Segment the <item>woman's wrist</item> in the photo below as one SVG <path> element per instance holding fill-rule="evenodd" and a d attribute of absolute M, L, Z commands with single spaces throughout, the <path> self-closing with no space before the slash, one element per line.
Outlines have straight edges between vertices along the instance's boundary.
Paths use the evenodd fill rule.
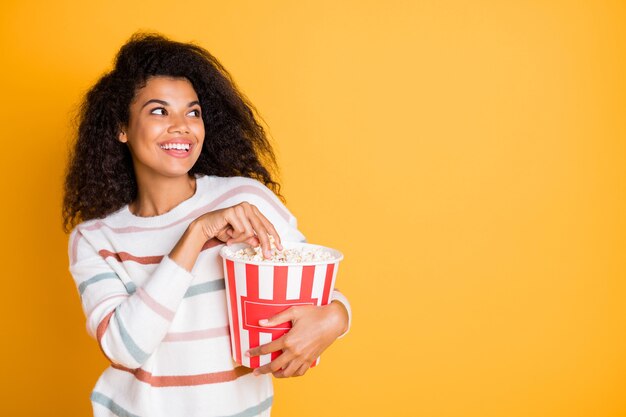
<path fill-rule="evenodd" d="M 334 300 L 326 306 L 332 311 L 333 328 L 335 329 L 336 333 L 336 338 L 342 335 L 348 331 L 349 315 L 347 310 L 345 306 L 339 301 Z"/>
<path fill-rule="evenodd" d="M 194 220 L 189 225 L 175 246 L 170 253 L 169 257 L 180 266 L 189 271 L 191 271 L 203 246 L 207 239 L 201 226 Z"/>

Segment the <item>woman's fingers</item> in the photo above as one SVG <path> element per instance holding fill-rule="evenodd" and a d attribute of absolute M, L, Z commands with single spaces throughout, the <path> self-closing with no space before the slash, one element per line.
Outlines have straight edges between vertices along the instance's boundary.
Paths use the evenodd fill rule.
<path fill-rule="evenodd" d="M 284 355 L 280 355 L 274 360 L 267 364 L 255 369 L 253 372 L 254 375 L 258 375 L 270 373 L 274 373 L 280 371 L 282 367 L 287 365 L 287 359 Z"/>
<path fill-rule="evenodd" d="M 248 218 L 246 211 L 241 205 L 237 205 L 226 210 L 225 215 L 225 220 L 230 224 L 231 224 L 235 232 L 233 234 L 233 239 L 237 240 L 237 243 L 242 241 L 254 235 L 254 229 Z"/>
<path fill-rule="evenodd" d="M 253 246 L 261 246 L 264 258 L 271 258 L 271 246 L 270 235 L 274 237 L 274 242 L 279 250 L 283 249 L 278 233 L 272 223 L 259 211 L 257 207 L 246 202 L 243 202 L 234 206 L 212 212 L 203 217 L 205 233 L 208 239 L 214 237 L 229 244 L 245 242 Z"/>
<path fill-rule="evenodd" d="M 259 239 L 255 236 L 253 236 L 244 241 L 244 242 L 250 246 L 255 247 L 259 246 L 260 244 Z"/>
<path fill-rule="evenodd" d="M 277 247 L 282 250 L 282 245 L 280 245 L 280 239 L 273 225 L 260 212 L 254 205 L 245 202 L 233 207 L 231 214 L 234 216 L 233 221 L 238 222 L 243 231 L 235 234 L 229 243 L 237 243 L 246 241 L 256 247 L 255 243 L 260 244 L 262 249 L 263 255 L 267 258 L 271 257 L 271 243 L 269 239 L 269 234 L 273 235 L 278 243 Z M 236 226 L 234 231 L 239 232 Z"/>
<path fill-rule="evenodd" d="M 226 242 L 231 239 L 234 231 L 230 225 L 228 225 L 217 233 L 215 237 L 221 241 Z"/>
<path fill-rule="evenodd" d="M 277 339 L 270 342 L 251 349 L 246 352 L 246 356 L 252 357 L 271 353 L 277 351 L 281 350 L 283 347 L 283 342 L 281 337 Z"/>
<path fill-rule="evenodd" d="M 272 327 L 295 320 L 297 319 L 297 315 L 298 311 L 297 307 L 290 307 L 285 310 L 276 314 L 268 319 L 263 319 L 259 320 L 259 325 L 266 327 Z"/>
<path fill-rule="evenodd" d="M 280 237 L 277 232 L 272 223 L 253 205 L 252 208 L 255 213 L 265 227 L 268 234 L 274 236 L 276 246 L 279 250 L 283 249 L 281 242 Z"/>
<path fill-rule="evenodd" d="M 277 378 L 282 378 L 302 376 L 310 369 L 311 365 L 312 364 L 304 363 L 298 368 L 292 372 L 289 368 L 293 362 L 293 361 L 288 364 L 286 369 L 281 369 L 273 373 L 273 376 Z M 295 364 L 294 369 L 298 366 Z"/>
<path fill-rule="evenodd" d="M 300 366 L 300 368 L 295 372 L 294 376 L 302 376 L 310 369 L 312 364 L 306 363 L 305 363 Z"/>
<path fill-rule="evenodd" d="M 310 366 L 310 364 L 302 363 L 298 361 L 293 360 L 287 364 L 281 369 L 273 373 L 274 376 L 278 378 L 286 378 L 294 376 L 302 376 Z M 304 372 L 300 372 L 304 368 Z"/>
<path fill-rule="evenodd" d="M 271 245 L 268 234 L 268 231 L 263 223 L 258 216 L 255 215 L 250 218 L 250 220 L 256 232 L 256 236 L 260 243 L 263 253 L 266 258 L 271 258 Z"/>
<path fill-rule="evenodd" d="M 282 354 L 268 364 L 266 364 L 254 370 L 254 375 L 259 375 L 269 373 L 274 373 L 280 371 L 282 368 L 287 366 L 289 361 L 289 355 Z M 282 349 L 283 347 L 282 337 L 280 338 L 268 343 L 249 350 L 246 354 L 248 356 L 257 356 L 271 353 Z"/>

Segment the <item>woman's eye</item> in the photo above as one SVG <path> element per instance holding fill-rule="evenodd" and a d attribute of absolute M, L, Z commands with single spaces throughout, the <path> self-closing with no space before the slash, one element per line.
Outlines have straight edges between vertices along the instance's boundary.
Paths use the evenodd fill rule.
<path fill-rule="evenodd" d="M 196 117 L 200 117 L 201 113 L 199 109 L 195 109 L 189 112 L 189 114 L 191 114 L 195 116 Z"/>
<path fill-rule="evenodd" d="M 156 108 L 150 111 L 151 114 L 166 115 L 167 113 L 165 109 L 161 107 L 160 108 Z"/>

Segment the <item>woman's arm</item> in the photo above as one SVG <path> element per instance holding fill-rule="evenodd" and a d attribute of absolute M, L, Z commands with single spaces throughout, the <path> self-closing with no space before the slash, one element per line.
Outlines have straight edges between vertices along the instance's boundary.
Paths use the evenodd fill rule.
<path fill-rule="evenodd" d="M 94 246 L 76 230 L 72 234 L 70 245 L 76 244 L 76 258 L 72 260 L 70 270 L 77 284 L 86 316 L 89 332 L 97 339 L 104 354 L 113 362 L 132 369 L 140 367 L 150 356 L 166 335 L 175 314 L 193 278 L 190 272 L 197 259 L 202 247 L 207 240 L 215 237 L 233 243 L 245 241 L 254 244 L 260 242 L 269 250 L 268 233 L 274 235 L 279 243 L 280 238 L 273 226 L 255 207 L 246 202 L 204 214 L 190 224 L 168 256 L 163 259 L 141 288 L 127 288 L 119 277 Z"/>

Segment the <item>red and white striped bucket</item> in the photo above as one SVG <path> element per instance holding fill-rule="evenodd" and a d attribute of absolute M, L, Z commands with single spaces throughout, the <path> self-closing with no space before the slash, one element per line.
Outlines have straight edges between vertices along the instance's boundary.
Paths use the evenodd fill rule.
<path fill-rule="evenodd" d="M 280 355 L 281 351 L 254 357 L 245 357 L 245 351 L 279 338 L 291 328 L 291 321 L 270 328 L 258 326 L 259 319 L 267 319 L 292 306 L 311 305 L 327 305 L 333 290 L 339 263 L 344 257 L 339 251 L 316 245 L 301 243 L 282 243 L 285 249 L 298 248 L 315 249 L 320 248 L 331 253 L 332 259 L 325 261 L 293 263 L 264 262 L 245 261 L 225 254 L 226 246 L 219 252 L 223 258 L 232 352 L 234 361 L 244 366 L 254 368 L 267 364 Z M 248 246 L 240 244 L 228 247 L 233 253 Z M 312 366 L 320 363 L 318 358 Z"/>

